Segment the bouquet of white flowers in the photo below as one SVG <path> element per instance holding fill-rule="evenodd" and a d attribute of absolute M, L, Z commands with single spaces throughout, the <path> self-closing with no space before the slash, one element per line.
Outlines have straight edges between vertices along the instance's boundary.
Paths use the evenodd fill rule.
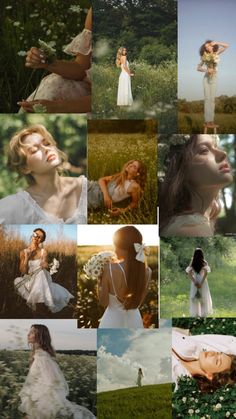
<path fill-rule="evenodd" d="M 216 69 L 218 62 L 219 64 L 220 59 L 219 55 L 213 52 L 209 53 L 205 51 L 202 57 L 202 62 L 208 67 L 206 68 Z M 214 72 L 212 73 L 208 73 L 209 77 L 212 77 L 214 73 Z"/>
<path fill-rule="evenodd" d="M 50 274 L 51 275 L 52 275 L 57 272 L 60 264 L 58 260 L 55 258 L 53 258 L 53 261 L 50 265 L 49 263 L 50 272 L 49 270 Z"/>
<path fill-rule="evenodd" d="M 109 262 L 113 262 L 117 260 L 117 258 L 114 252 L 110 251 L 102 251 L 92 256 L 83 267 L 83 270 L 87 276 L 88 277 L 92 279 L 97 280 L 101 278 L 104 270 L 105 265 Z"/>

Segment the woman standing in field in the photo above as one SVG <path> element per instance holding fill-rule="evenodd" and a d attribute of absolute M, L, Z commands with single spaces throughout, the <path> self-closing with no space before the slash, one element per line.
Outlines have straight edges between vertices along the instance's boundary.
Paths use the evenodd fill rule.
<path fill-rule="evenodd" d="M 67 162 L 67 156 L 62 151 L 58 149 L 56 142 L 52 136 L 43 125 L 37 124 L 22 129 L 14 135 L 10 141 L 8 155 L 8 164 L 10 168 L 18 173 L 19 177 L 25 177 L 28 183 L 28 188 L 15 194 L 6 197 L 0 200 L 0 223 L 9 224 L 85 224 L 87 221 L 87 180 L 83 175 L 77 178 L 71 177 L 59 176 L 63 168 L 63 163 Z"/>
<path fill-rule="evenodd" d="M 42 311 L 46 307 L 53 313 L 61 311 L 69 302 L 69 301 L 75 297 L 66 289 L 58 284 L 54 283 L 48 270 L 47 251 L 42 246 L 46 238 L 46 234 L 44 230 L 40 228 L 36 228 L 33 232 L 30 245 L 25 249 L 20 252 L 20 270 L 23 276 L 19 277 L 14 280 L 14 285 L 17 292 L 33 310 Z"/>
<path fill-rule="evenodd" d="M 139 309 L 146 296 L 151 276 L 151 269 L 145 265 L 145 257 L 144 253 L 145 247 L 142 241 L 142 234 L 133 226 L 127 226 L 121 228 L 115 232 L 113 239 L 117 261 L 106 263 L 99 285 L 99 301 L 102 306 L 107 307 L 99 325 L 100 328 L 143 328 L 143 324 Z"/>
<path fill-rule="evenodd" d="M 108 209 L 113 216 L 118 216 L 123 213 L 133 210 L 138 207 L 141 198 L 145 187 L 147 172 L 146 167 L 142 161 L 138 160 L 131 160 L 126 162 L 122 169 L 119 173 L 101 178 L 97 181 L 88 181 L 88 209 L 94 209 L 101 208 L 104 206 Z M 117 208 L 113 206 L 113 204 L 120 203 L 128 198 L 132 201 L 125 208 Z"/>
<path fill-rule="evenodd" d="M 168 156 L 168 166 L 166 172 L 164 181 L 160 184 L 159 193 L 160 219 L 160 227 L 161 235 L 166 236 L 212 236 L 214 233 L 214 226 L 218 215 L 221 209 L 219 198 L 220 189 L 232 183 L 233 179 L 232 171 L 227 156 L 226 152 L 221 149 L 218 144 L 218 137 L 204 134 L 205 135 L 177 136 L 178 142 L 170 146 Z"/>
<path fill-rule="evenodd" d="M 189 266 L 186 268 L 186 272 L 191 279 L 190 298 L 190 316 L 205 317 L 210 314 L 212 314 L 212 301 L 207 279 L 207 274 L 211 272 L 210 268 L 204 257 L 202 249 L 196 248 L 192 259 Z"/>
<path fill-rule="evenodd" d="M 116 61 L 116 63 L 117 67 L 121 68 L 121 72 L 119 78 L 118 90 L 117 99 L 117 106 L 130 106 L 133 104 L 133 100 L 131 88 L 131 78 L 134 74 L 130 72 L 129 65 L 129 63 L 127 59 L 127 51 L 125 47 L 120 47 L 117 52 Z"/>
<path fill-rule="evenodd" d="M 35 106 L 42 106 L 44 112 L 51 113 L 83 113 L 91 111 L 91 76 L 90 72 L 92 52 L 92 9 L 90 8 L 87 15 L 85 23 L 85 27 L 81 34 L 75 37 L 70 44 L 65 47 L 64 52 L 75 57 L 74 61 L 65 61 L 54 58 L 52 62 L 47 62 L 48 56 L 40 49 L 33 47 L 27 52 L 26 63 L 26 67 L 36 69 L 47 69 L 51 74 L 43 78 L 36 90 L 25 100 L 18 102 L 25 112 L 35 112 Z"/>
<path fill-rule="evenodd" d="M 69 391 L 68 385 L 55 359 L 56 355 L 51 343 L 51 337 L 48 329 L 45 325 L 35 324 L 31 326 L 28 335 L 28 343 L 31 348 L 30 369 L 20 394 L 21 403 L 19 410 L 25 414 L 27 419 L 55 419 L 61 417 L 75 419 L 95 419 L 95 416 L 86 408 L 69 401 L 67 398 Z"/>
<path fill-rule="evenodd" d="M 140 367 L 138 370 L 137 385 L 139 387 L 143 386 L 142 385 L 142 381 L 143 375 L 142 370 Z"/>
<path fill-rule="evenodd" d="M 209 127 L 210 128 L 214 127 L 215 96 L 217 75 L 217 66 L 220 59 L 219 56 L 230 46 L 226 43 L 208 40 L 200 47 L 199 54 L 200 52 L 201 61 L 197 68 L 198 71 L 206 73 L 203 79 L 204 93 L 204 122 L 205 128 Z"/>

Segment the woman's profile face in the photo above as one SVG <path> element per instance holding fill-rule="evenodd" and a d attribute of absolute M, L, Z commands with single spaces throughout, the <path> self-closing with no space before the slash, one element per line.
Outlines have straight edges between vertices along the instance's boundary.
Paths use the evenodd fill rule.
<path fill-rule="evenodd" d="M 209 43 L 205 43 L 205 50 L 210 53 L 213 52 L 213 48 L 212 44 L 208 42 Z"/>
<path fill-rule="evenodd" d="M 230 370 L 232 364 L 232 360 L 230 356 L 223 353 L 221 352 L 208 351 L 204 352 L 200 352 L 199 356 L 199 360 L 200 366 L 203 371 L 207 373 L 213 374 L 214 373 L 218 373 Z"/>
<path fill-rule="evenodd" d="M 189 178 L 191 183 L 197 190 L 200 189 L 214 188 L 219 191 L 219 189 L 229 184 L 233 181 L 232 171 L 225 152 L 218 146 L 214 137 L 210 135 L 204 134 L 206 135 L 199 135 L 196 143 L 193 149 L 193 155 L 192 160 L 189 167 Z"/>
<path fill-rule="evenodd" d="M 26 168 L 28 173 L 37 174 L 44 174 L 48 172 L 53 168 L 57 167 L 61 163 L 61 159 L 58 153 L 57 149 L 50 141 L 45 138 L 39 133 L 35 132 L 26 136 L 23 142 L 24 146 L 24 150 L 26 153 L 27 159 L 26 164 Z"/>
<path fill-rule="evenodd" d="M 31 327 L 29 331 L 27 336 L 28 342 L 29 344 L 33 344 L 36 343 L 36 335 L 34 327 Z"/>
<path fill-rule="evenodd" d="M 122 55 L 126 55 L 127 54 L 127 50 L 128 49 L 124 48 L 122 50 Z"/>

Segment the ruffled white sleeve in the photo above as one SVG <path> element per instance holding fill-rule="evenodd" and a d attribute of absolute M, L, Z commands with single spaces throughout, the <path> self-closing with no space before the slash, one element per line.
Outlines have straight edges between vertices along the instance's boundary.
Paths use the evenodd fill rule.
<path fill-rule="evenodd" d="M 211 271 L 211 269 L 209 265 L 207 264 L 202 268 L 208 273 L 212 272 Z"/>
<path fill-rule="evenodd" d="M 189 272 L 191 272 L 192 268 L 193 267 L 189 266 L 185 269 L 185 271 L 188 275 Z"/>
<path fill-rule="evenodd" d="M 25 198 L 24 191 L 21 191 L 15 194 L 10 195 L 0 200 L 0 224 L 28 224 L 32 223 L 33 224 L 35 220 L 34 211 L 32 206 L 27 202 Z"/>
<path fill-rule="evenodd" d="M 65 47 L 63 51 L 68 54 L 71 55 L 75 56 L 79 53 L 83 55 L 87 55 L 91 53 L 92 49 L 92 33 L 89 29 L 85 29 L 78 35 Z"/>

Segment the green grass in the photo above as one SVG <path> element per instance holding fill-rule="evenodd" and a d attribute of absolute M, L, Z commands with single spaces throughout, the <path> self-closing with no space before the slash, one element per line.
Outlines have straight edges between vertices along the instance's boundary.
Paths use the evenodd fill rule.
<path fill-rule="evenodd" d="M 159 132 L 176 132 L 177 126 L 176 96 L 177 82 L 177 67 L 175 62 L 170 61 L 156 66 L 151 66 L 143 62 L 131 63 L 130 68 L 135 71 L 135 75 L 132 79 L 132 92 L 134 100 L 134 105 L 127 107 L 117 107 L 117 94 L 119 74 L 121 72 L 114 65 L 100 64 L 93 64 L 93 118 L 100 119 L 106 119 L 110 118 L 121 119 L 158 119 Z"/>
<path fill-rule="evenodd" d="M 97 410 L 99 419 L 127 419 L 134 418 L 151 419 L 155 418 L 168 419 L 172 418 L 171 399 L 171 384 L 160 384 L 158 385 L 150 385 L 139 388 L 129 388 L 106 392 L 98 393 L 97 398 Z"/>
<path fill-rule="evenodd" d="M 178 112 L 178 132 L 186 134 L 193 133 L 202 133 L 203 131 L 204 117 L 203 113 L 190 113 Z M 218 131 L 217 129 L 218 134 L 222 133 L 223 134 L 230 134 L 236 132 L 236 114 L 231 114 L 215 113 L 215 124 L 219 125 Z M 211 129 L 208 133 L 214 132 Z"/>
<path fill-rule="evenodd" d="M 236 311 L 236 250 L 234 249 L 230 260 L 223 259 L 223 264 L 219 267 L 212 267 L 212 271 L 208 276 L 208 281 L 213 303 L 213 314 L 209 317 L 236 317 Z M 182 317 L 189 317 L 189 301 L 190 279 L 184 272 L 182 273 L 176 272 L 176 280 L 170 282 L 165 285 L 161 284 L 161 318 Z"/>
<path fill-rule="evenodd" d="M 93 224 L 156 224 L 157 220 L 157 178 L 156 174 L 157 156 L 157 142 L 155 132 L 150 138 L 146 133 L 124 134 L 116 134 L 89 134 L 88 159 L 88 165 L 89 169 L 88 178 L 91 180 L 97 180 L 101 177 L 118 173 L 126 162 L 132 159 L 139 159 L 147 166 L 147 181 L 145 187 L 144 193 L 138 208 L 132 211 L 127 212 L 117 217 L 112 217 L 107 210 L 103 208 L 96 210 L 89 210 L 88 217 L 88 223 Z"/>

